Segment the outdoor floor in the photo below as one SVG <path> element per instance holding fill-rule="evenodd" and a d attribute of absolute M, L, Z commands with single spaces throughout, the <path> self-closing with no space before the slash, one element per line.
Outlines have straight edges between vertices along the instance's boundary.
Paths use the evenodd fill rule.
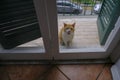
<path fill-rule="evenodd" d="M 87 64 L 71 65 L 57 65 L 58 68 L 54 67 L 52 68 L 51 69 L 49 65 L 36 65 L 38 64 L 34 65 L 27 65 L 23 64 L 25 65 L 11 65 L 1 66 L 0 69 L 0 80 L 113 80 L 112 77 L 110 69 L 112 65 L 113 64 Z M 59 71 L 61 70 L 62 72 Z"/>
<path fill-rule="evenodd" d="M 62 17 L 58 17 L 58 26 L 59 32 L 62 26 L 63 28 L 63 23 L 67 23 L 71 24 L 75 22 L 76 23 L 75 28 L 75 32 L 73 41 L 72 46 L 72 48 L 87 48 L 94 47 L 92 48 L 97 47 L 101 47 L 99 42 L 98 31 L 96 22 L 97 20 L 97 16 L 79 16 L 81 17 L 77 16 L 66 16 L 64 17 L 63 15 Z"/>
<path fill-rule="evenodd" d="M 92 48 L 101 47 L 99 41 L 98 31 L 96 22 L 97 20 L 97 16 L 58 16 L 58 33 L 60 30 L 62 26 L 63 28 L 63 23 L 69 23 L 71 24 L 75 22 L 76 23 L 75 28 L 75 33 L 72 45 L 71 47 L 76 49 L 77 48 Z M 22 47 L 32 47 L 36 46 L 34 47 L 38 46 L 37 47 L 39 46 L 40 48 L 44 48 L 44 46 L 42 38 L 37 39 L 35 40 L 19 46 Z M 60 48 L 64 48 L 64 46 L 60 46 Z"/>

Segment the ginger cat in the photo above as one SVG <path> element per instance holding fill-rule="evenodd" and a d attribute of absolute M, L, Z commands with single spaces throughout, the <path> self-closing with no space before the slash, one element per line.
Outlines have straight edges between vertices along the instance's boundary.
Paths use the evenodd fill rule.
<path fill-rule="evenodd" d="M 67 46 L 67 47 L 71 46 L 74 35 L 75 27 L 75 23 L 71 24 L 68 24 L 64 23 L 64 25 L 60 31 L 59 36 L 60 44 L 63 45 Z"/>

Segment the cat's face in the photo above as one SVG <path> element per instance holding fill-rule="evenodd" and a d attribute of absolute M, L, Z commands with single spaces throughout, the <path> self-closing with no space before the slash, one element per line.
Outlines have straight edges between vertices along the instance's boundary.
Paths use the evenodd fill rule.
<path fill-rule="evenodd" d="M 75 27 L 75 23 L 71 24 L 68 24 L 64 23 L 64 32 L 68 34 L 69 35 L 73 33 L 74 33 L 75 28 L 73 27 Z"/>

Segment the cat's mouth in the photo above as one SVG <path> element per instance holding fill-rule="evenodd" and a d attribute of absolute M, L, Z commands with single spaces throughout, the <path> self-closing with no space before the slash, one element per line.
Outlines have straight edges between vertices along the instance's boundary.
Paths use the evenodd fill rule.
<path fill-rule="evenodd" d="M 66 33 L 69 35 L 72 33 L 70 31 Z"/>

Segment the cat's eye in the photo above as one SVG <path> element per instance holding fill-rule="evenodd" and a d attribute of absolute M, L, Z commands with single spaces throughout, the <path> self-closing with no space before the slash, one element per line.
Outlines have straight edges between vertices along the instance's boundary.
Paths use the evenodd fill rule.
<path fill-rule="evenodd" d="M 66 28 L 66 30 L 68 29 L 70 28 Z"/>
<path fill-rule="evenodd" d="M 73 28 L 69 28 L 72 30 L 73 30 Z"/>

